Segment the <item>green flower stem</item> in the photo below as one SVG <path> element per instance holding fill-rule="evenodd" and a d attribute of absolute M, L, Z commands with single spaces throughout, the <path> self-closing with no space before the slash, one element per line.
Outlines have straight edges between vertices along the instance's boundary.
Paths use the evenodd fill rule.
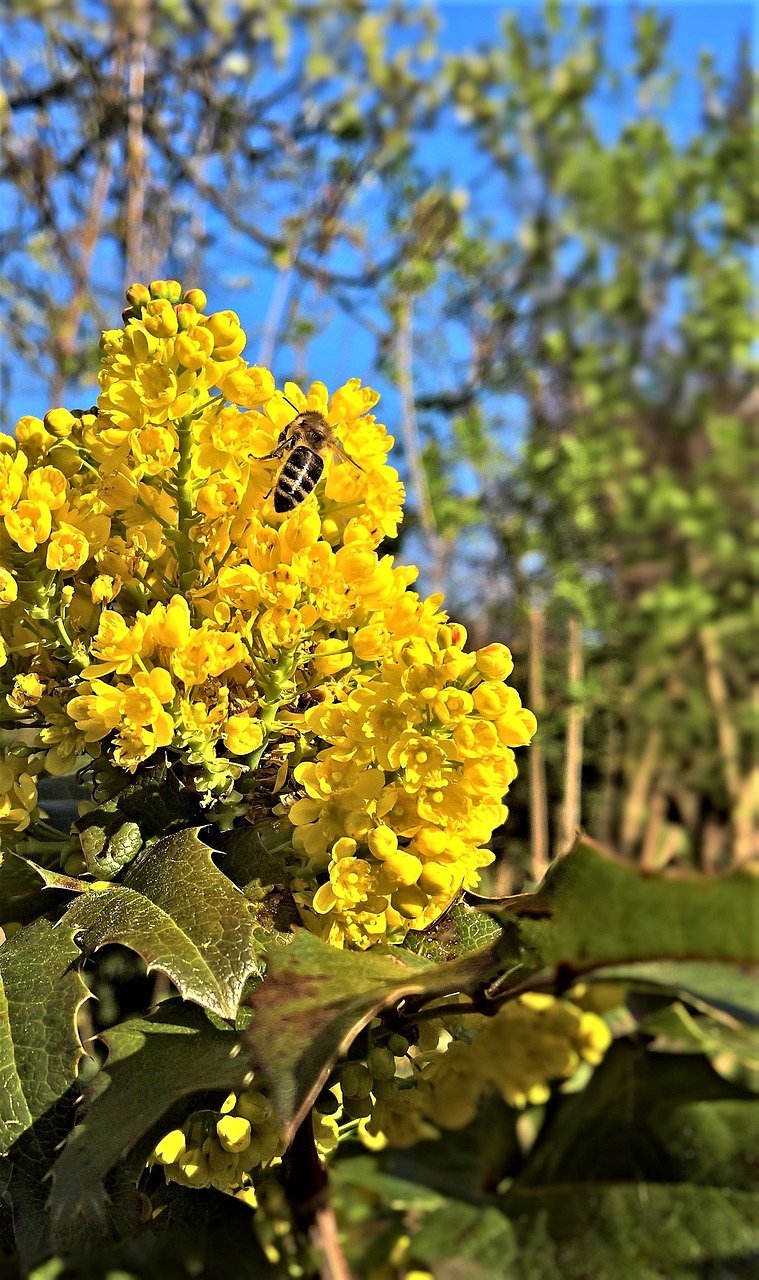
<path fill-rule="evenodd" d="M 194 519 L 194 510 L 191 471 L 192 445 L 193 438 L 192 425 L 192 416 L 188 415 L 181 419 L 177 425 L 179 452 L 177 472 L 178 527 L 174 538 L 179 568 L 179 584 L 182 591 L 190 589 L 193 584 L 195 576 L 189 539 L 189 531 Z"/>
<path fill-rule="evenodd" d="M 260 704 L 259 717 L 264 733 L 264 737 L 260 747 L 245 758 L 245 763 L 251 771 L 256 769 L 266 749 L 272 728 L 275 722 L 278 709 L 282 703 L 284 689 L 291 679 L 297 665 L 298 649 L 281 654 L 276 664 L 268 670 L 262 680 L 263 698 Z"/>

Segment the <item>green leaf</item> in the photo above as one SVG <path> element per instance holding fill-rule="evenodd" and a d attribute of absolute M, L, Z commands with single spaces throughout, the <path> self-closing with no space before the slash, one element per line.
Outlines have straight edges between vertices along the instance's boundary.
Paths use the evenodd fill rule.
<path fill-rule="evenodd" d="M 181 1099 L 199 1091 L 216 1090 L 227 1092 L 240 1086 L 248 1068 L 240 1055 L 231 1056 L 237 1040 L 232 1032 L 215 1029 L 198 1009 L 181 1005 L 179 1001 L 167 1001 L 149 1018 L 128 1020 L 102 1034 L 109 1051 L 106 1068 L 97 1076 L 85 1095 L 86 1107 L 82 1122 L 73 1130 L 53 1169 L 51 1205 L 55 1231 L 67 1242 L 103 1222 L 106 1202 L 105 1178 Z"/>
<path fill-rule="evenodd" d="M 615 1043 L 583 1092 L 562 1097 L 515 1186 L 520 1189 L 588 1181 L 631 1182 L 683 1182 L 750 1190 L 755 1187 L 759 1146 L 759 1098 L 719 1077 L 703 1055 L 657 1054 L 623 1040 Z"/>
<path fill-rule="evenodd" d="M 449 1200 L 446 1204 L 427 1216 L 419 1233 L 414 1236 L 411 1251 L 413 1259 L 434 1268 L 435 1280 L 489 1280 L 493 1277 L 519 1276 L 514 1226 L 498 1208 L 471 1205 L 457 1200 Z"/>
<path fill-rule="evenodd" d="M 95 876 L 107 878 L 115 877 L 121 869 L 135 859 L 143 846 L 143 839 L 138 824 L 125 818 L 118 812 L 107 812 L 102 807 L 86 814 L 75 824 L 88 871 Z"/>
<path fill-rule="evenodd" d="M 46 1205 L 48 1189 L 43 1181 L 54 1158 L 54 1152 L 70 1128 L 79 1091 L 76 1085 L 79 1064 L 85 1052 L 77 1030 L 78 1012 L 90 995 L 75 965 L 80 956 L 69 928 L 40 919 L 19 931 L 0 947 L 0 1155 L 4 1156 L 0 1178 L 0 1197 L 11 1210 L 16 1241 L 21 1258 L 29 1265 L 44 1254 L 48 1246 Z"/>
<path fill-rule="evenodd" d="M 410 931 L 406 936 L 404 947 L 433 962 L 441 962 L 465 955 L 484 946 L 502 935 L 502 927 L 494 918 L 465 902 L 456 904 L 431 926 L 423 931 Z"/>
<path fill-rule="evenodd" d="M 663 988 L 690 998 L 699 1005 L 721 1010 L 741 1020 L 759 1023 L 759 975 L 749 969 L 721 962 L 691 961 L 685 962 L 667 961 L 655 962 L 621 965 L 595 971 L 591 976 L 593 980 L 629 982 Z"/>
<path fill-rule="evenodd" d="M 345 1054 L 353 1040 L 378 1012 L 413 994 L 430 998 L 465 991 L 482 984 L 505 967 L 503 939 L 457 960 L 435 965 L 407 950 L 376 948 L 366 952 L 344 952 L 336 949 L 301 929 L 288 949 L 271 954 L 266 978 L 249 999 L 255 1015 L 245 1037 L 254 1065 L 266 1076 L 288 1143 L 311 1106 L 335 1062 Z"/>
<path fill-rule="evenodd" d="M 740 870 L 721 876 L 651 874 L 641 872 L 636 866 L 618 860 L 584 837 L 567 855 L 554 861 L 538 891 L 504 901 L 500 909 L 487 907 L 502 923 L 517 922 L 525 969 L 534 972 L 548 968 L 562 974 L 563 981 L 572 974 L 589 972 L 600 967 L 652 960 L 716 960 L 744 964 L 759 963 L 759 877 Z"/>
<path fill-rule="evenodd" d="M 6 1155 L 23 1133 L 76 1082 L 79 1063 L 85 1052 L 77 1030 L 77 1013 L 90 994 L 75 966 L 80 954 L 73 940 L 74 928 L 40 919 L 19 931 L 0 947 L 0 1154 Z"/>
<path fill-rule="evenodd" d="M 108 943 L 119 943 L 141 954 L 149 968 L 166 973 L 185 999 L 194 1000 L 222 1018 L 233 1019 L 248 974 L 261 971 L 260 948 L 255 939 L 254 920 L 246 898 L 212 862 L 212 851 L 193 830 L 177 833 L 148 847 L 121 882 L 83 895 L 71 906 L 63 919 L 70 925 L 82 931 L 81 945 L 86 954 Z"/>
<path fill-rule="evenodd" d="M 518 1238 L 517 1266 L 491 1273 L 507 1280 L 619 1280 L 689 1280 L 708 1275 L 720 1280 L 749 1276 L 759 1242 L 759 1196 L 753 1193 L 682 1184 L 650 1183 L 615 1184 L 588 1182 L 583 1184 L 509 1191 L 503 1203 Z M 436 1270 L 436 1280 L 459 1280 L 455 1269 Z"/>

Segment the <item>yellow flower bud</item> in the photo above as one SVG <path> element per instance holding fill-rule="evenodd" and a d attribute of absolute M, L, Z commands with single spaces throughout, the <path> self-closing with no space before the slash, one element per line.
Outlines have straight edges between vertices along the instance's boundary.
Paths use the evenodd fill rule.
<path fill-rule="evenodd" d="M 205 320 L 205 324 L 213 336 L 214 342 L 214 359 L 223 361 L 232 359 L 241 352 L 245 345 L 246 336 L 240 325 L 239 317 L 232 311 L 215 312 Z"/>
<path fill-rule="evenodd" d="M 510 651 L 505 645 L 498 643 L 492 643 L 476 651 L 476 665 L 478 670 L 486 679 L 497 681 L 505 680 L 513 670 L 513 659 Z"/>
<path fill-rule="evenodd" d="M 396 854 L 398 850 L 398 838 L 395 832 L 389 827 L 382 825 L 375 828 L 368 833 L 367 842 L 370 850 L 375 857 L 382 861 Z"/>
<path fill-rule="evenodd" d="M 241 1116 L 225 1115 L 216 1124 L 216 1131 L 220 1142 L 225 1151 L 235 1153 L 244 1151 L 248 1146 L 250 1142 L 251 1127 L 249 1121 Z"/>
<path fill-rule="evenodd" d="M 152 298 L 158 300 L 167 300 L 172 306 L 180 302 L 182 295 L 182 289 L 180 283 L 175 280 L 156 280 L 150 283 L 149 290 Z"/>
<path fill-rule="evenodd" d="M 44 425 L 47 431 L 56 438 L 63 439 L 69 437 L 78 420 L 65 408 L 53 408 L 46 413 L 44 419 Z"/>
<path fill-rule="evenodd" d="M 192 288 L 184 292 L 184 303 L 193 306 L 200 314 L 204 311 L 207 305 L 207 297 L 204 291 L 199 288 Z"/>
<path fill-rule="evenodd" d="M 137 308 L 143 307 L 150 301 L 151 293 L 147 286 L 139 283 L 135 283 L 126 290 L 126 297 L 128 302 L 133 306 Z"/>
<path fill-rule="evenodd" d="M 502 684 L 490 680 L 478 686 L 473 692 L 474 705 L 479 714 L 489 719 L 495 719 L 508 709 L 514 691 Z"/>
<path fill-rule="evenodd" d="M 182 1129 L 175 1129 L 164 1136 L 155 1147 L 154 1158 L 163 1165 L 175 1164 L 186 1151 L 186 1137 Z"/>

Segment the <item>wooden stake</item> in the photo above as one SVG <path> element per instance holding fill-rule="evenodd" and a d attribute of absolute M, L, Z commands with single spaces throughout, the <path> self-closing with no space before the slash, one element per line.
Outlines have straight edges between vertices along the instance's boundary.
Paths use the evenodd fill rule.
<path fill-rule="evenodd" d="M 545 620 L 543 607 L 533 606 L 529 614 L 529 648 L 528 689 L 529 705 L 538 719 L 538 736 L 531 746 L 529 753 L 530 783 L 530 825 L 532 876 L 537 883 L 544 877 L 549 861 L 549 843 L 545 757 L 540 738 L 540 720 L 545 707 L 544 688 Z"/>

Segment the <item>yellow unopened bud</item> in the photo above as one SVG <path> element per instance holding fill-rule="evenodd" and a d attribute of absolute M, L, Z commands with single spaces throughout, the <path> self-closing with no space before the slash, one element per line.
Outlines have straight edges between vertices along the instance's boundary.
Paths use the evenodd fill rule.
<path fill-rule="evenodd" d="M 419 858 L 400 850 L 396 853 L 389 855 L 384 859 L 382 871 L 385 883 L 392 888 L 399 886 L 409 886 L 415 884 L 419 878 L 423 865 Z"/>
<path fill-rule="evenodd" d="M 207 305 L 207 297 L 204 291 L 199 288 L 192 288 L 184 292 L 184 303 L 190 305 L 195 308 L 197 312 L 202 313 Z"/>
<path fill-rule="evenodd" d="M 175 280 L 158 280 L 151 282 L 149 287 L 152 298 L 166 300 L 173 305 L 179 303 L 182 297 L 182 289 L 180 283 Z"/>
<path fill-rule="evenodd" d="M 510 651 L 505 645 L 498 643 L 492 643 L 476 651 L 476 665 L 479 672 L 488 680 L 500 681 L 506 679 L 513 670 L 513 659 Z"/>
<path fill-rule="evenodd" d="M 224 360 L 231 359 L 238 355 L 245 345 L 245 335 L 240 326 L 240 320 L 236 313 L 230 310 L 215 313 L 206 319 L 205 324 L 213 336 L 214 342 L 214 359 Z"/>
<path fill-rule="evenodd" d="M 244 1151 L 248 1146 L 250 1142 L 251 1127 L 249 1121 L 240 1116 L 226 1115 L 216 1123 L 216 1131 L 220 1142 L 225 1151 L 235 1153 Z"/>
<path fill-rule="evenodd" d="M 370 850 L 375 857 L 382 861 L 398 852 L 398 838 L 395 832 L 386 826 L 382 825 L 368 832 L 367 841 Z"/>
<path fill-rule="evenodd" d="M 423 870 L 418 879 L 419 888 L 434 897 L 443 896 L 451 896 L 458 888 L 461 881 L 461 877 L 452 866 L 445 866 L 432 862 L 425 865 Z"/>
<path fill-rule="evenodd" d="M 70 435 L 77 422 L 76 418 L 65 408 L 53 408 L 46 413 L 44 419 L 44 426 L 50 434 L 60 439 L 64 439 Z"/>
<path fill-rule="evenodd" d="M 140 308 L 146 305 L 150 301 L 151 293 L 146 285 L 139 283 L 133 283 L 126 291 L 126 299 L 134 308 Z"/>
<path fill-rule="evenodd" d="M 372 1076 L 364 1064 L 356 1062 L 346 1062 L 340 1068 L 340 1083 L 344 1098 L 368 1098 L 372 1088 Z"/>
<path fill-rule="evenodd" d="M 60 444 L 53 447 L 48 453 L 48 461 L 67 478 L 71 478 L 81 470 L 83 465 L 82 460 L 75 447 L 64 444 Z"/>
<path fill-rule="evenodd" d="M 184 332 L 198 323 L 198 313 L 195 307 L 185 302 L 175 306 L 175 312 L 177 316 L 179 331 Z"/>
<path fill-rule="evenodd" d="M 393 907 L 405 919 L 415 919 L 421 915 L 428 905 L 429 900 L 427 895 L 415 885 L 401 887 L 394 892 L 391 899 Z"/>
<path fill-rule="evenodd" d="M 395 1077 L 395 1057 L 388 1047 L 378 1047 L 371 1049 L 367 1057 L 367 1066 L 375 1080 L 389 1081 Z"/>
<path fill-rule="evenodd" d="M 473 692 L 474 705 L 478 713 L 488 719 L 496 719 L 509 705 L 511 691 L 504 685 L 493 681 L 489 681 L 478 686 Z"/>
<path fill-rule="evenodd" d="M 175 1129 L 164 1136 L 155 1147 L 154 1156 L 157 1161 L 165 1166 L 175 1163 L 186 1151 L 186 1137 L 182 1129 Z"/>

